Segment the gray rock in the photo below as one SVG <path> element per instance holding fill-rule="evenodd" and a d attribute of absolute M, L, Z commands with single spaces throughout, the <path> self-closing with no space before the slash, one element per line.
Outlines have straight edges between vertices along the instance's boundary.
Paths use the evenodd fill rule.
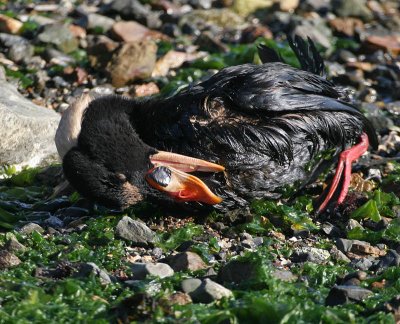
<path fill-rule="evenodd" d="M 5 69 L 1 64 L 0 69 L 0 81 L 6 81 L 6 74 Z"/>
<path fill-rule="evenodd" d="M 199 255 L 193 252 L 182 252 L 184 253 L 179 253 L 174 256 L 168 260 L 168 264 L 171 266 L 174 271 L 195 271 L 207 268 L 207 266 L 204 261 L 203 261 Z"/>
<path fill-rule="evenodd" d="M 293 31 L 293 33 L 298 35 L 304 39 L 309 37 L 318 44 L 320 44 L 326 48 L 330 49 L 332 46 L 332 40 L 331 42 L 332 35 L 332 31 L 326 25 L 326 20 L 319 18 L 307 19 L 301 18 L 296 21 L 296 26 Z"/>
<path fill-rule="evenodd" d="M 371 270 L 377 271 L 381 271 L 386 269 L 387 268 L 392 266 L 396 266 L 396 267 L 400 266 L 400 255 L 394 250 L 389 250 L 386 255 L 380 258 L 379 262 L 375 265 L 373 266 Z"/>
<path fill-rule="evenodd" d="M 24 234 L 30 234 L 34 232 L 35 231 L 39 233 L 43 233 L 44 231 L 44 229 L 39 225 L 35 223 L 28 223 L 19 229 L 19 233 L 20 232 Z"/>
<path fill-rule="evenodd" d="M 349 219 L 348 223 L 346 225 L 346 231 L 350 231 L 353 230 L 353 229 L 358 227 L 363 229 L 363 227 L 357 220 L 353 219 Z"/>
<path fill-rule="evenodd" d="M 371 260 L 367 258 L 361 258 L 359 259 L 355 259 L 351 261 L 350 266 L 352 266 L 352 267 L 360 270 L 367 271 L 373 264 Z"/>
<path fill-rule="evenodd" d="M 86 27 L 89 29 L 93 29 L 100 28 L 105 32 L 111 29 L 115 22 L 116 21 L 111 18 L 94 13 L 90 13 L 87 17 L 87 23 Z"/>
<path fill-rule="evenodd" d="M 289 282 L 297 280 L 298 277 L 291 272 L 292 271 L 284 270 L 277 269 L 272 272 L 272 276 L 283 281 L 285 281 Z"/>
<path fill-rule="evenodd" d="M 0 165 L 16 165 L 20 167 L 27 166 L 41 166 L 58 161 L 58 156 L 54 141 L 54 135 L 60 119 L 60 116 L 54 111 L 35 105 L 26 99 L 10 84 L 0 80 L 0 139 Z"/>
<path fill-rule="evenodd" d="M 79 42 L 72 33 L 69 28 L 67 24 L 56 23 L 52 24 L 45 25 L 43 30 L 38 36 L 38 38 L 41 42 L 53 44 L 59 48 L 59 49 L 65 53 L 71 52 L 77 49 Z"/>
<path fill-rule="evenodd" d="M 351 249 L 353 242 L 354 241 L 346 239 L 340 238 L 336 240 L 336 245 L 339 250 L 343 252 L 349 252 Z"/>
<path fill-rule="evenodd" d="M 131 20 L 135 20 L 145 24 L 150 28 L 157 28 L 161 26 L 161 21 L 159 18 L 160 13 L 155 11 L 151 11 L 149 7 L 144 5 L 138 0 L 114 0 L 111 4 L 110 9 L 120 14 L 123 18 Z"/>
<path fill-rule="evenodd" d="M 64 227 L 64 222 L 57 217 L 53 216 L 51 216 L 45 220 L 45 224 L 48 226 L 55 228 L 60 228 Z"/>
<path fill-rule="evenodd" d="M 34 48 L 27 39 L 20 36 L 13 35 L 2 33 L 0 33 L 0 44 L 7 48 L 8 48 L 8 58 L 13 61 L 17 63 L 32 57 L 34 53 Z"/>
<path fill-rule="evenodd" d="M 2 270 L 15 266 L 19 265 L 21 262 L 21 260 L 16 256 L 10 252 L 5 250 L 0 250 L 0 270 Z"/>
<path fill-rule="evenodd" d="M 360 18 L 364 20 L 369 20 L 373 18 L 373 14 L 366 4 L 366 0 L 333 0 L 332 3 L 332 7 L 334 11 L 338 16 L 343 17 L 356 17 Z"/>
<path fill-rule="evenodd" d="M 168 265 L 164 263 L 133 263 L 132 262 L 131 267 L 133 274 L 133 279 L 137 280 L 141 280 L 145 279 L 148 275 L 155 276 L 162 278 L 169 277 L 174 275 L 174 270 Z"/>
<path fill-rule="evenodd" d="M 256 247 L 261 246 L 264 242 L 263 237 L 255 237 L 253 240 L 254 243 Z"/>
<path fill-rule="evenodd" d="M 22 244 L 13 236 L 6 242 L 5 247 L 9 252 L 13 252 L 24 251 L 26 250 L 26 247 Z"/>
<path fill-rule="evenodd" d="M 67 217 L 73 218 L 77 218 L 81 217 L 86 216 L 89 214 L 89 210 L 85 208 L 75 207 L 68 207 L 59 210 L 55 213 L 55 217 L 56 216 L 63 220 L 64 219 Z"/>
<path fill-rule="evenodd" d="M 229 298 L 233 296 L 232 292 L 228 289 L 217 283 L 209 279 L 202 280 L 193 278 L 189 278 L 182 281 L 182 290 L 190 296 L 194 302 L 205 303 L 209 303 L 215 300 L 218 300 L 222 298 Z"/>
<path fill-rule="evenodd" d="M 116 234 L 120 237 L 130 242 L 134 245 L 139 246 L 143 246 L 145 247 L 154 243 L 156 238 L 155 233 L 146 226 L 146 224 L 140 221 L 134 220 L 127 216 L 124 216 L 118 223 L 116 229 Z"/>
<path fill-rule="evenodd" d="M 74 277 L 81 278 L 85 278 L 93 274 L 94 275 L 99 278 L 100 282 L 104 285 L 106 285 L 112 282 L 111 278 L 110 277 L 106 271 L 99 268 L 95 263 L 90 262 L 88 263 L 82 263 L 78 265 L 77 269 L 77 273 L 74 274 Z"/>
<path fill-rule="evenodd" d="M 334 286 L 329 293 L 326 299 L 325 304 L 328 306 L 334 306 L 344 304 L 353 301 L 359 302 L 373 294 L 373 292 L 367 289 L 361 288 L 357 286 L 345 286 L 342 285 L 338 286 Z"/>
<path fill-rule="evenodd" d="M 328 251 L 321 249 L 310 247 L 302 247 L 295 249 L 295 250 L 291 258 L 294 262 L 307 262 L 305 261 L 321 264 L 325 262 L 330 258 L 330 254 Z"/>
<path fill-rule="evenodd" d="M 326 222 L 322 224 L 321 228 L 324 233 L 330 237 L 339 237 L 341 234 L 341 230 L 332 224 L 328 222 Z"/>
<path fill-rule="evenodd" d="M 330 250 L 330 254 L 333 259 L 337 261 L 341 261 L 346 263 L 350 263 L 351 261 L 343 252 L 339 250 L 335 247 L 334 247 Z"/>
<path fill-rule="evenodd" d="M 67 66 L 71 65 L 75 63 L 75 60 L 70 56 L 56 49 L 52 48 L 46 48 L 46 49 L 43 55 L 44 59 L 51 63 L 63 66 Z"/>
<path fill-rule="evenodd" d="M 247 262 L 243 262 L 235 260 L 232 260 L 223 267 L 220 270 L 218 274 L 218 281 L 223 283 L 225 282 L 230 283 L 234 283 L 238 284 L 251 279 L 255 276 L 256 272 L 256 265 L 252 263 Z"/>

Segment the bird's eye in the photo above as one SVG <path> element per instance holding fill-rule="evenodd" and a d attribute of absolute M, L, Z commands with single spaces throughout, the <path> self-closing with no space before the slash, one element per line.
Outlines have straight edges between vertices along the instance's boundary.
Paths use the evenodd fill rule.
<path fill-rule="evenodd" d="M 168 168 L 164 166 L 159 166 L 149 171 L 147 175 L 148 177 L 159 185 L 163 187 L 167 187 L 169 184 L 171 180 L 171 170 Z"/>

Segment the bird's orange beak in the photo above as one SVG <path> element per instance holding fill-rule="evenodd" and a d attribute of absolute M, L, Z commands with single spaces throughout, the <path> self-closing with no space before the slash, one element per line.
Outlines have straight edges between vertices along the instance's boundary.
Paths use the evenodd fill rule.
<path fill-rule="evenodd" d="M 149 185 L 158 190 L 164 192 L 177 201 L 183 202 L 194 201 L 212 205 L 220 203 L 222 199 L 214 194 L 199 178 L 176 169 L 172 167 L 160 166 L 149 170 L 146 176 L 146 180 L 149 184 Z"/>
<path fill-rule="evenodd" d="M 195 201 L 213 205 L 219 203 L 223 200 L 214 194 L 203 181 L 196 177 L 187 173 L 190 172 L 198 171 L 203 172 L 220 172 L 226 170 L 223 166 L 203 160 L 168 152 L 160 152 L 150 157 L 150 161 L 155 167 L 149 170 L 146 176 L 146 181 L 154 188 L 160 191 L 166 192 L 169 196 L 178 201 L 184 202 L 191 201 Z"/>

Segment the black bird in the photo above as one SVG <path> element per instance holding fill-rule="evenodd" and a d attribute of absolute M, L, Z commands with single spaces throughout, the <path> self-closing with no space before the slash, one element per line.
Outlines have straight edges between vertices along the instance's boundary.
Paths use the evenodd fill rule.
<path fill-rule="evenodd" d="M 334 197 L 340 204 L 346 196 L 351 174 L 351 163 L 365 152 L 370 144 L 377 146 L 376 134 L 368 121 L 352 103 L 344 90 L 336 86 L 324 76 L 324 63 L 312 42 L 297 37 L 288 40 L 302 67 L 298 69 L 285 64 L 276 52 L 264 46 L 258 47 L 262 65 L 247 64 L 225 68 L 204 82 L 190 86 L 172 97 L 141 100 L 110 96 L 93 99 L 88 96 L 81 99 L 63 115 L 56 137 L 56 143 L 63 160 L 64 173 L 69 181 L 80 193 L 106 206 L 124 208 L 148 196 L 159 196 L 163 191 L 175 201 L 196 202 L 223 210 L 246 206 L 251 200 L 268 197 L 278 198 L 285 187 L 296 183 L 301 186 L 313 180 L 330 165 L 319 156 L 329 151 L 339 162 L 334 179 L 318 211 L 323 211 Z"/>

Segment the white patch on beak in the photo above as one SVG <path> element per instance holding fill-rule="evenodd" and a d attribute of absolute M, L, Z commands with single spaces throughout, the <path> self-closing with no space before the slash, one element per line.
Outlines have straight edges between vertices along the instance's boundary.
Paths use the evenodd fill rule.
<path fill-rule="evenodd" d="M 93 99 L 89 94 L 84 94 L 73 103 L 63 114 L 56 132 L 55 139 L 55 143 L 59 154 L 62 159 L 70 149 L 76 146 L 79 134 L 80 134 L 83 115 L 89 104 Z"/>

